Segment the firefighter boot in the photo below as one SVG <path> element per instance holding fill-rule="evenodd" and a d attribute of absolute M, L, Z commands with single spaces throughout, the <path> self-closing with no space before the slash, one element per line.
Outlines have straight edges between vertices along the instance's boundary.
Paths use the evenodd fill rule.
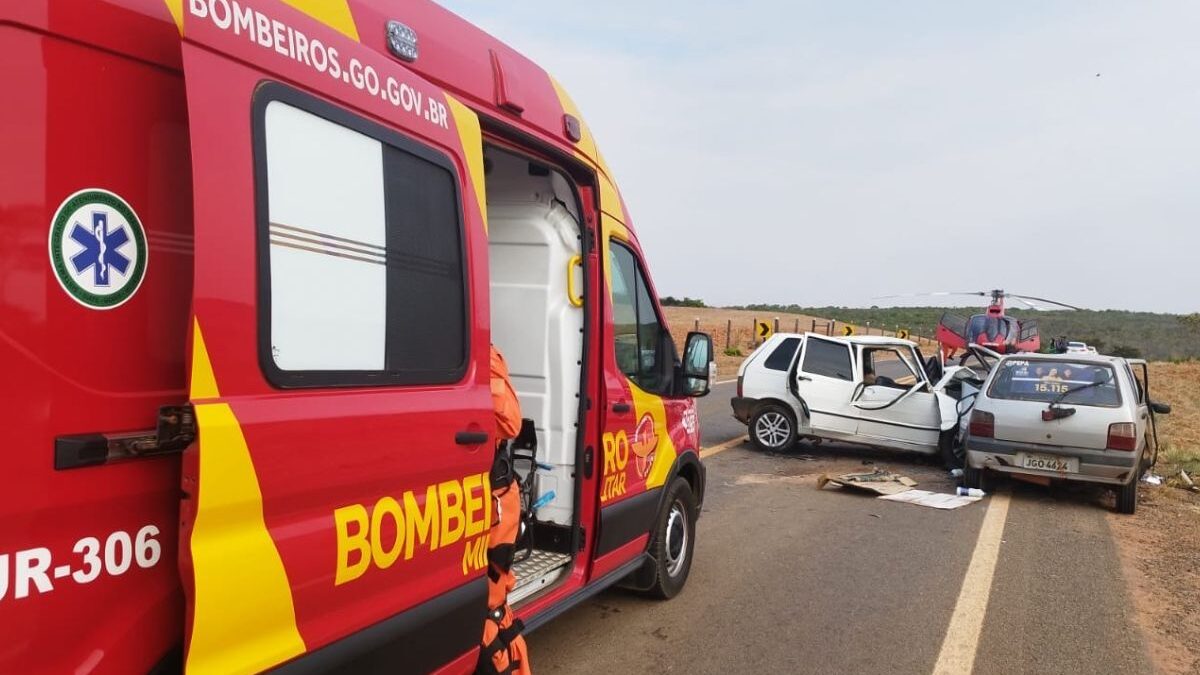
<path fill-rule="evenodd" d="M 526 646 L 522 635 L 523 623 L 514 617 L 507 603 L 507 596 L 515 584 L 515 576 L 512 571 L 520 522 L 520 493 L 514 480 L 503 486 L 492 489 L 497 505 L 497 522 L 493 524 L 489 537 L 488 562 L 488 615 L 484 628 L 477 673 L 530 675 L 530 670 Z"/>

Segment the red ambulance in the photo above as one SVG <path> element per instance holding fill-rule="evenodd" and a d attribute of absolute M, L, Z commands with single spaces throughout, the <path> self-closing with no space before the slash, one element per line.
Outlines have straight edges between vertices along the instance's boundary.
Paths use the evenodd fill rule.
<path fill-rule="evenodd" d="M 388 672 L 467 672 L 474 666 L 485 609 L 487 532 L 494 515 L 488 480 L 494 445 L 488 362 L 490 341 L 506 355 L 525 416 L 536 426 L 537 456 L 523 468 L 535 507 L 512 601 L 531 629 L 618 581 L 668 599 L 687 581 L 704 487 L 694 397 L 707 393 L 712 345 L 697 332 L 677 354 L 626 210 L 587 127 L 561 86 L 534 63 L 453 14 L 425 0 L 57 0 L 0 4 L 0 355 L 0 405 L 9 434 L 0 481 L 0 673 L 238 672 L 386 668 Z"/>

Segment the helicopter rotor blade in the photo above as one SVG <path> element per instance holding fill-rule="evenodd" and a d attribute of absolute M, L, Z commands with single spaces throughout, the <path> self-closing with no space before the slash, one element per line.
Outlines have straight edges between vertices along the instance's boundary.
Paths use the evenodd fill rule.
<path fill-rule="evenodd" d="M 1043 298 L 1033 296 L 1012 294 L 1007 294 L 1005 296 L 1020 299 L 1033 300 L 1038 302 L 1042 302 L 1073 310 L 1077 310 L 1082 311 L 1082 308 L 1068 304 Z"/>
<path fill-rule="evenodd" d="M 959 295 L 982 296 L 990 295 L 990 293 L 981 291 L 969 291 L 965 292 L 936 292 L 914 293 L 900 294 L 880 296 L 875 296 L 871 299 L 883 299 L 902 298 Z"/>
<path fill-rule="evenodd" d="M 1006 297 L 1025 306 L 1030 309 L 1035 310 L 1040 310 L 1041 308 L 1033 303 L 1026 300 L 1021 296 L 1014 295 L 1006 296 Z"/>

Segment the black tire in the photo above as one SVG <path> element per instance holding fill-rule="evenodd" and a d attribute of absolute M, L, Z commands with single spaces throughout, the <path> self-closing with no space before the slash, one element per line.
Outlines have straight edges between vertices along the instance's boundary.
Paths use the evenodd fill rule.
<path fill-rule="evenodd" d="M 777 452 L 789 449 L 794 445 L 797 439 L 796 422 L 791 411 L 779 404 L 768 403 L 759 406 L 751 417 L 748 429 L 751 440 L 758 449 L 767 452 Z"/>
<path fill-rule="evenodd" d="M 957 442 L 957 427 L 939 433 L 938 445 L 939 453 L 947 469 L 963 468 L 965 464 L 965 444 L 961 444 Z"/>
<path fill-rule="evenodd" d="M 646 591 L 649 596 L 665 600 L 673 598 L 683 589 L 689 574 L 693 556 L 695 540 L 696 500 L 689 483 L 683 477 L 676 477 L 669 485 L 665 506 L 656 520 L 649 550 L 655 561 L 656 579 L 653 586 Z"/>
<path fill-rule="evenodd" d="M 1136 475 L 1133 480 L 1128 483 L 1117 488 L 1117 512 L 1124 514 L 1135 514 L 1137 505 L 1137 495 L 1139 479 Z"/>
<path fill-rule="evenodd" d="M 963 469 L 962 485 L 967 488 L 975 488 L 987 491 L 985 486 L 987 482 L 984 469 L 975 469 L 968 466 Z"/>

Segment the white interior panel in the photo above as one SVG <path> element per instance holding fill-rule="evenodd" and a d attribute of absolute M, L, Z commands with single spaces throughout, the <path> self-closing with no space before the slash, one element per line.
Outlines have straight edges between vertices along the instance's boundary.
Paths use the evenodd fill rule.
<path fill-rule="evenodd" d="M 553 468 L 538 470 L 539 497 L 553 490 L 555 498 L 537 511 L 538 520 L 568 525 L 572 522 L 575 460 L 581 372 L 583 311 L 569 303 L 567 273 L 578 274 L 578 270 L 569 270 L 569 263 L 579 250 L 579 234 L 573 197 L 565 180 L 555 175 L 530 176 L 527 161 L 508 154 L 493 151 L 488 153 L 492 168 L 488 176 L 489 249 L 491 273 L 492 341 L 505 355 L 524 416 L 534 420 L 538 435 L 539 461 Z"/>
<path fill-rule="evenodd" d="M 276 365 L 285 370 L 380 370 L 385 367 L 386 305 L 386 269 L 382 263 L 386 236 L 382 151 L 379 141 L 280 102 L 271 102 L 265 115 L 269 204 L 271 281 L 272 347 Z"/>

